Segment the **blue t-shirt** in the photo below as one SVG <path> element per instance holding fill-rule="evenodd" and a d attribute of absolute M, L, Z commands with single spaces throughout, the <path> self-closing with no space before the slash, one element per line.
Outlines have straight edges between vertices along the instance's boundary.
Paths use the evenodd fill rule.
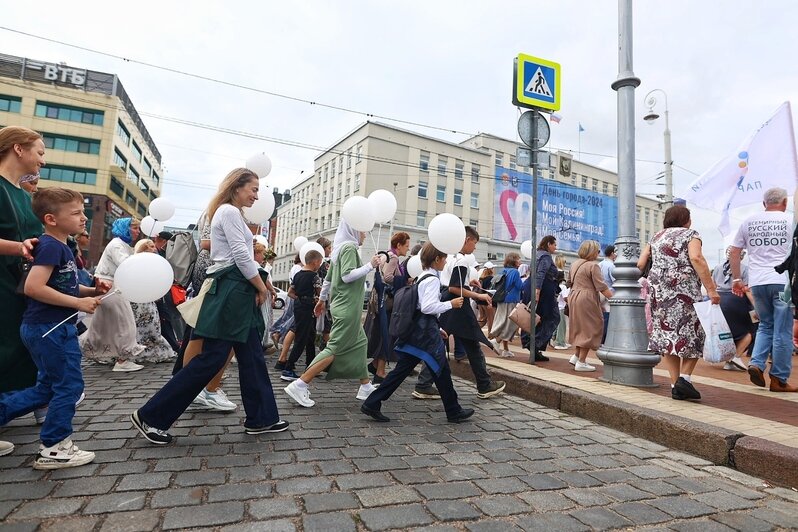
<path fill-rule="evenodd" d="M 41 236 L 33 251 L 34 259 L 33 266 L 54 266 L 47 285 L 61 293 L 77 297 L 79 293 L 76 261 L 73 254 L 67 245 L 46 234 Z M 58 323 L 75 313 L 75 308 L 51 305 L 26 297 L 27 304 L 22 322 L 31 324 Z M 75 323 L 77 318 L 73 318 L 69 323 Z"/>

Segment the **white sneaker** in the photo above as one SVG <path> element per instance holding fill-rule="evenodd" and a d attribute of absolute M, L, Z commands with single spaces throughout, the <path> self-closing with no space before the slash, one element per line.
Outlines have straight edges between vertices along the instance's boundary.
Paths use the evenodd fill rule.
<path fill-rule="evenodd" d="M 577 361 L 575 365 L 575 371 L 584 372 L 591 372 L 596 370 L 597 369 L 593 366 L 585 362 L 581 362 Z"/>
<path fill-rule="evenodd" d="M 300 388 L 299 384 L 300 380 L 297 380 L 290 383 L 284 390 L 288 396 L 301 406 L 309 408 L 315 405 L 315 401 L 311 400 L 309 390 L 307 386 Z"/>
<path fill-rule="evenodd" d="M 13 443 L 5 441 L 0 441 L 0 456 L 4 456 L 9 454 L 13 452 L 14 448 L 15 448 Z"/>
<path fill-rule="evenodd" d="M 501 347 L 499 343 L 496 339 L 491 339 L 490 341 L 492 345 L 495 352 L 501 356 L 502 351 Z"/>
<path fill-rule="evenodd" d="M 555 345 L 554 348 L 556 350 L 565 350 L 569 348 L 564 345 L 560 346 Z"/>
<path fill-rule="evenodd" d="M 131 372 L 141 370 L 145 366 L 137 364 L 130 360 L 125 360 L 127 361 L 121 363 L 117 361 L 112 370 L 112 371 L 117 372 Z"/>
<path fill-rule="evenodd" d="M 515 355 L 511 352 L 507 350 L 503 350 L 500 356 L 506 358 L 514 358 Z"/>
<path fill-rule="evenodd" d="M 51 447 L 40 446 L 40 450 L 32 468 L 39 470 L 48 470 L 74 467 L 87 464 L 94 460 L 95 453 L 87 451 L 81 451 L 69 438 Z"/>
<path fill-rule="evenodd" d="M 729 363 L 733 365 L 736 369 L 743 371 L 747 371 L 747 367 L 745 363 L 740 357 L 736 356 L 729 361 Z"/>
<path fill-rule="evenodd" d="M 203 389 L 198 395 L 193 402 L 214 410 L 227 412 L 236 410 L 237 405 L 229 400 L 223 390 L 219 389 L 215 392 L 210 392 L 205 389 Z"/>
<path fill-rule="evenodd" d="M 364 384 L 360 385 L 356 398 L 359 400 L 366 400 L 372 392 L 378 388 L 369 383 Z"/>
<path fill-rule="evenodd" d="M 576 365 L 578 361 L 578 356 L 575 354 L 571 356 L 569 360 L 569 364 L 574 365 Z"/>

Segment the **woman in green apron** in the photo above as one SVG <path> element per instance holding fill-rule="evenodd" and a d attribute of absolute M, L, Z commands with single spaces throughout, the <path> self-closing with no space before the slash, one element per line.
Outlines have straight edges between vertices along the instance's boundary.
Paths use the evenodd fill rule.
<path fill-rule="evenodd" d="M 362 243 L 365 233 L 355 231 L 342 219 L 335 235 L 330 267 L 323 286 L 319 302 L 314 311 L 317 317 L 325 310 L 325 300 L 330 299 L 330 309 L 333 320 L 329 340 L 325 348 L 317 355 L 303 374 L 285 388 L 285 392 L 301 406 L 311 407 L 316 403 L 309 398 L 308 384 L 322 371 L 327 371 L 327 379 L 357 379 L 362 383 L 355 398 L 365 400 L 374 389 L 368 378 L 367 357 L 368 342 L 361 321 L 365 281 L 366 276 L 380 264 L 380 257 L 375 255 L 369 263 L 363 264 L 358 254 L 358 246 Z"/>

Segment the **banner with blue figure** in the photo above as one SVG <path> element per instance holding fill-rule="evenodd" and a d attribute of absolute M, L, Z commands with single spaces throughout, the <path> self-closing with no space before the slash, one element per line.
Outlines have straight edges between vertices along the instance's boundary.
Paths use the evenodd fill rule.
<path fill-rule="evenodd" d="M 530 174 L 497 166 L 496 172 L 493 239 L 520 242 L 531 239 L 531 208 L 537 208 L 537 240 L 546 235 L 554 235 L 558 241 L 558 250 L 576 252 L 583 240 L 597 240 L 601 247 L 615 242 L 617 236 L 618 203 L 617 198 L 548 179 L 538 179 L 537 202 L 532 199 L 532 178 Z"/>

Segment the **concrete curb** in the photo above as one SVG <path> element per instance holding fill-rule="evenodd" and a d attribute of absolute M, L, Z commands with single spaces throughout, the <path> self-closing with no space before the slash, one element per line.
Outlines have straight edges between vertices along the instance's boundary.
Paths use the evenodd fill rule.
<path fill-rule="evenodd" d="M 489 369 L 493 378 L 507 382 L 505 392 L 518 396 L 550 408 L 556 409 L 668 447 L 686 452 L 710 461 L 717 465 L 733 467 L 745 473 L 763 478 L 775 484 L 798 488 L 798 449 L 793 448 L 726 429 L 645 408 L 636 407 L 620 401 L 493 367 Z M 473 381 L 474 377 L 469 365 L 464 363 L 451 363 L 453 375 Z"/>

